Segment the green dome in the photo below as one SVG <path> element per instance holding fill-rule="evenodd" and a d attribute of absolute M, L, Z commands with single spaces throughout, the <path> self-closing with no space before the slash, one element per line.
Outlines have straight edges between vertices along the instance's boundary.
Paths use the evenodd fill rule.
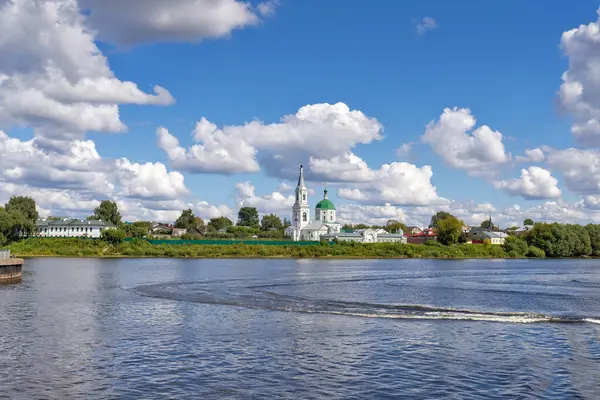
<path fill-rule="evenodd" d="M 329 210 L 334 210 L 336 209 L 334 205 L 331 201 L 327 199 L 323 199 L 316 205 L 316 209 Z"/>

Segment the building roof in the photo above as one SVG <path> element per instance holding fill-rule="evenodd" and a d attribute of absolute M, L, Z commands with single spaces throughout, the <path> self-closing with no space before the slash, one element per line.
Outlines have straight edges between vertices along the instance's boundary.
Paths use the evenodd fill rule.
<path fill-rule="evenodd" d="M 316 206 L 316 209 L 329 210 L 334 210 L 336 209 L 334 205 L 331 201 L 327 199 L 324 199 L 318 202 Z"/>
<path fill-rule="evenodd" d="M 38 220 L 35 224 L 39 227 L 47 227 L 61 226 L 59 227 L 69 226 L 73 227 L 78 226 L 103 227 L 115 227 L 112 223 L 99 220 L 90 220 L 68 219 L 63 220 L 55 220 L 51 221 L 43 220 Z"/>
<path fill-rule="evenodd" d="M 378 237 L 381 238 L 404 238 L 404 234 L 379 234 Z"/>
<path fill-rule="evenodd" d="M 498 232 L 488 231 L 484 231 L 486 232 L 481 232 L 481 234 L 489 238 L 505 238 L 509 236 L 509 235 L 503 232 Z"/>

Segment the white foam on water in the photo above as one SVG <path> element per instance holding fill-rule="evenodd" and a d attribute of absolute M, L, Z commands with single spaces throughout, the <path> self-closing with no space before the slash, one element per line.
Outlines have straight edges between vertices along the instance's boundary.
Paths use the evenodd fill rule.
<path fill-rule="evenodd" d="M 600 319 L 588 318 L 584 318 L 584 321 L 590 323 L 596 324 L 600 324 Z"/>

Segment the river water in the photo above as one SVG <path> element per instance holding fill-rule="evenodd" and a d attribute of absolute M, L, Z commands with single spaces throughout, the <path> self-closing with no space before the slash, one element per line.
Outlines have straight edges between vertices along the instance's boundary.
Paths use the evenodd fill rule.
<path fill-rule="evenodd" d="M 0 398 L 53 399 L 175 398 L 180 399 L 312 398 L 351 399 L 408 398 L 495 399 L 600 399 L 600 260 L 497 260 L 447 261 L 437 260 L 219 260 L 137 259 L 30 259 L 26 261 L 23 284 L 0 286 Z"/>

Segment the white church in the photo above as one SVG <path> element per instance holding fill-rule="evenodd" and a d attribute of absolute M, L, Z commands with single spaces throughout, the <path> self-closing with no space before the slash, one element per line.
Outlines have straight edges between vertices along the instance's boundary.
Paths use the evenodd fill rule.
<path fill-rule="evenodd" d="M 285 234 L 295 241 L 319 241 L 322 236 L 340 233 L 342 225 L 336 222 L 336 209 L 333 203 L 328 198 L 327 191 L 325 188 L 323 199 L 315 206 L 315 220 L 311 222 L 310 213 L 310 208 L 308 202 L 308 191 L 304 181 L 303 167 L 301 164 L 299 178 L 295 193 L 296 197 L 295 202 L 292 208 L 292 225 L 285 230 Z"/>

